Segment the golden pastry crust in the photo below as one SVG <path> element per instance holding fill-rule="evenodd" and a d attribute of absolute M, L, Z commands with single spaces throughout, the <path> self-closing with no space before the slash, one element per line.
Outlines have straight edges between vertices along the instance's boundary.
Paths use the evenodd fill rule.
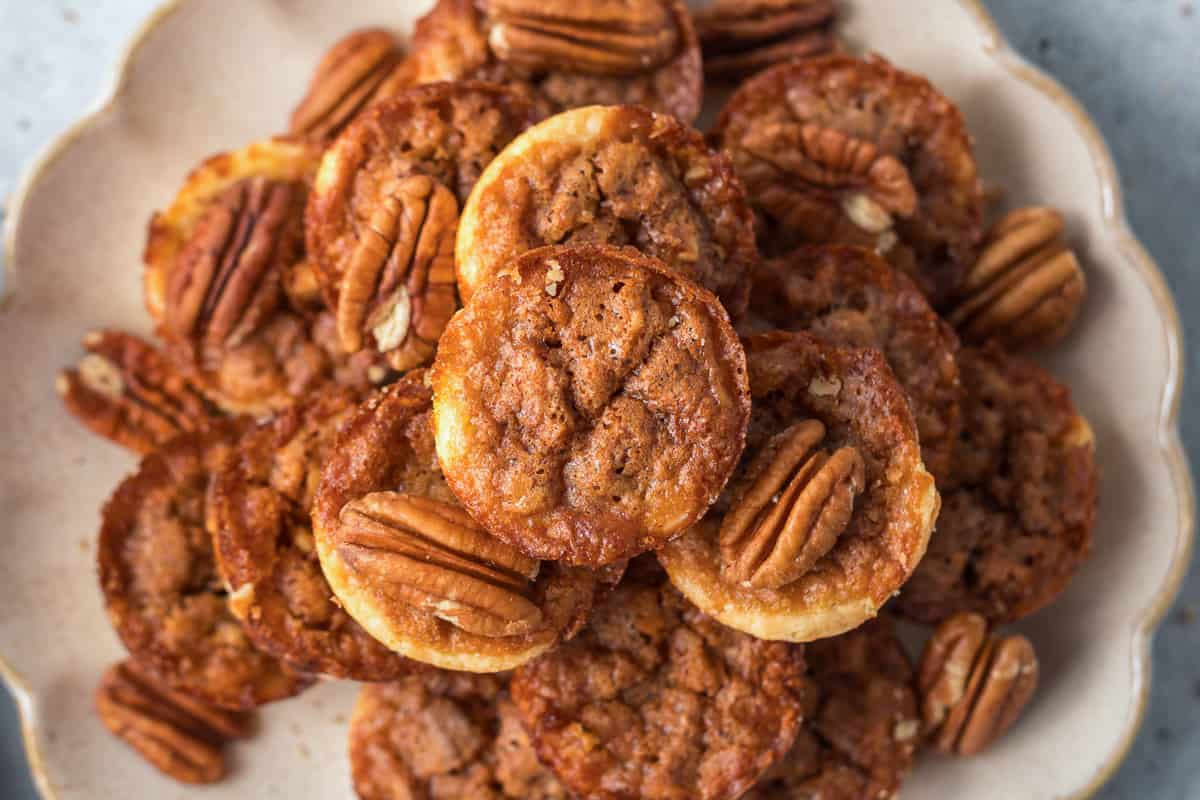
<path fill-rule="evenodd" d="M 439 0 L 432 11 L 416 23 L 411 50 L 417 82 L 475 79 L 491 81 L 512 87 L 530 98 L 546 114 L 593 104 L 635 104 L 692 122 L 700 112 L 703 81 L 699 44 L 689 10 L 681 0 L 636 0 L 620 3 L 592 0 L 555 6 L 510 0 Z M 536 32 L 539 27 L 551 35 L 575 28 L 545 50 L 506 34 Z M 621 28 L 637 21 L 643 22 L 642 30 L 630 31 L 656 44 L 642 50 L 621 35 Z M 583 45 L 588 53 L 574 52 L 570 52 L 571 45 Z M 528 13 L 528 27 L 514 18 Z M 555 63 L 527 63 L 530 57 Z M 566 44 L 567 52 L 553 51 Z"/>
<path fill-rule="evenodd" d="M 798 730 L 811 686 L 805 677 L 803 647 L 763 641 L 726 628 L 696 609 L 674 590 L 651 561 L 651 570 L 635 564 L 631 576 L 598 608 L 588 628 L 575 639 L 515 672 L 511 690 L 539 754 L 577 798 L 594 799 L 635 798 L 716 800 L 741 796 L 770 765 L 786 754 Z"/>
<path fill-rule="evenodd" d="M 717 497 L 740 454 L 750 410 L 744 355 L 723 308 L 710 293 L 629 247 L 546 247 L 523 255 L 477 293 L 446 329 L 432 373 L 438 457 L 454 494 L 491 533 L 531 556 L 596 567 L 655 548 L 693 524 Z"/>
<path fill-rule="evenodd" d="M 507 680 L 504 676 L 476 675 L 435 670 L 394 683 L 366 686 L 360 692 L 350 724 L 349 755 L 355 791 L 361 800 L 468 798 L 475 800 L 566 800 L 568 793 L 539 761 L 505 688 Z"/>
<path fill-rule="evenodd" d="M 992 345 L 984 348 L 964 348 L 958 359 L 966 389 L 964 434 L 955 454 L 956 488 L 946 493 L 944 507 L 926 557 L 896 603 L 902 613 L 921 622 L 935 623 L 959 611 L 978 612 L 997 625 L 1016 621 L 1044 607 L 1060 595 L 1089 554 L 1096 513 L 1098 479 L 1093 431 L 1073 405 L 1069 389 L 1035 364 Z"/>
<path fill-rule="evenodd" d="M 295 695 L 312 681 L 256 647 L 230 612 L 216 570 L 211 539 L 205 527 L 205 495 L 210 477 L 232 457 L 234 441 L 249 428 L 245 419 L 215 423 L 204 432 L 179 436 L 143 460 L 139 470 L 120 485 L 104 508 L 98 547 L 99 576 L 110 620 L 130 653 L 173 689 L 183 691 L 225 708 L 246 709 Z"/>
<path fill-rule="evenodd" d="M 838 345 L 879 349 L 908 395 L 917 424 L 923 461 L 940 486 L 951 484 L 952 475 L 951 457 L 962 428 L 961 398 L 963 393 L 955 356 L 959 349 L 958 337 L 930 306 L 913 282 L 873 252 L 857 247 L 827 245 L 802 247 L 784 256 L 762 261 L 755 270 L 751 313 L 773 327 L 791 330 L 807 330 L 823 340 Z"/>
<path fill-rule="evenodd" d="M 924 554 L 940 506 L 933 479 L 922 465 L 914 420 L 903 391 L 879 351 L 838 347 L 823 343 L 807 333 L 774 332 L 750 337 L 745 343 L 754 405 L 743 467 L 730 482 L 731 488 L 702 523 L 656 553 L 678 589 L 699 607 L 727 625 L 766 639 L 809 641 L 846 632 L 869 620 L 911 575 Z M 763 467 L 756 457 L 779 447 L 778 433 L 801 421 L 814 420 L 824 428 L 820 445 L 830 451 L 853 447 L 862 459 L 866 481 L 843 528 L 830 549 L 802 576 L 781 586 L 753 586 L 731 578 L 718 535 L 724 519 Z"/>
<path fill-rule="evenodd" d="M 806 651 L 814 690 L 813 701 L 792 751 L 778 763 L 744 796 L 745 800 L 792 800 L 796 798 L 819 798 L 823 800 L 869 800 L 896 797 L 914 761 L 920 738 L 920 723 L 912 666 L 888 618 L 879 618 L 845 634 L 810 644 Z"/>
<path fill-rule="evenodd" d="M 745 310 L 749 287 L 746 275 L 757 258 L 752 219 L 744 192 L 727 157 L 709 148 L 700 135 L 675 119 L 632 106 L 592 106 L 563 113 L 542 122 L 513 141 L 486 170 L 464 208 L 455 250 L 459 289 L 464 301 L 516 256 L 543 245 L 594 244 L 632 245 L 715 293 L 735 319 Z"/>
<path fill-rule="evenodd" d="M 743 84 L 724 108 L 712 135 L 730 155 L 759 219 L 760 245 L 771 254 L 783 253 L 800 243 L 841 243 L 875 247 L 911 276 L 937 308 L 949 301 L 973 262 L 982 231 L 983 199 L 971 142 L 961 112 L 924 78 L 897 69 L 878 56 L 863 60 L 845 56 L 832 56 L 784 64 L 765 71 Z"/>
<path fill-rule="evenodd" d="M 331 145 L 321 164 L 305 216 L 307 247 L 328 306 L 335 310 L 341 347 L 349 353 L 365 348 L 383 351 L 394 368 L 402 371 L 420 365 L 432 356 L 437 340 L 457 304 L 452 253 L 459 211 L 482 171 L 511 139 L 535 121 L 532 108 L 521 97 L 502 87 L 479 81 L 416 86 L 360 115 Z"/>
<path fill-rule="evenodd" d="M 329 457 L 338 431 L 357 407 L 357 393 L 332 387 L 311 400 L 284 411 L 241 439 L 228 465 L 217 474 L 209 493 L 209 520 L 219 571 L 230 593 L 229 608 L 259 647 L 305 672 L 361 681 L 392 681 L 420 667 L 387 649 L 358 625 L 336 602 L 320 567 L 311 528 L 310 511 L 322 468 Z"/>
<path fill-rule="evenodd" d="M 425 386 L 426 372 L 417 370 L 368 400 L 347 422 L 324 469 L 313 510 L 314 536 L 323 571 L 342 607 L 374 637 L 399 654 L 443 668 L 475 672 L 495 672 L 510 669 L 533 658 L 576 631 L 590 610 L 597 578 L 587 571 L 533 562 L 517 582 L 508 565 L 524 560 L 469 524 L 441 474 L 433 441 L 431 391 Z M 445 517 L 458 519 L 457 537 L 474 541 L 477 549 L 489 548 L 492 554 L 477 555 L 471 550 L 450 552 L 451 545 L 433 545 L 428 564 L 463 571 L 435 576 L 448 584 L 405 584 L 426 573 L 420 562 L 405 558 L 398 535 L 423 537 L 422 530 L 384 529 L 365 519 L 380 499 L 393 501 L 413 497 L 422 507 L 434 505 Z M 463 615 L 487 610 L 466 593 L 474 587 L 493 599 L 504 589 L 500 611 L 522 609 L 526 614 L 501 632 L 477 627 Z M 462 579 L 480 575 L 492 588 Z M 386 523 L 388 516 L 375 514 Z"/>

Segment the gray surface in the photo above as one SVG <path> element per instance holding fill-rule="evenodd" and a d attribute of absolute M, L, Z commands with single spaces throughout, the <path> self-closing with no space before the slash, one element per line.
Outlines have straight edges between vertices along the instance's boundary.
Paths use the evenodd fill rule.
<path fill-rule="evenodd" d="M 1188 338 L 1188 382 L 1183 408 L 1191 408 L 1200 396 L 1200 313 L 1190 312 L 1200 301 L 1200 94 L 1200 10 L 1181 0 L 988 0 L 987 4 L 1016 48 L 1063 82 L 1092 113 L 1113 149 L 1125 182 L 1127 205 L 1134 229 L 1163 268 L 1179 302 Z M 157 0 L 100 0 L 66 3 L 55 0 L 0 0 L 0 198 L 10 194 L 23 167 L 42 146 L 87 108 L 108 79 L 124 42 Z M 1200 579 L 1194 566 L 1177 604 L 1156 639 L 1153 696 L 1143 731 L 1118 775 L 1100 797 L 1109 800 L 1143 798 L 1178 800 L 1200 796 L 1200 625 L 1195 622 L 1200 603 Z M 35 797 L 28 781 L 14 711 L 6 698 L 0 701 L 0 797 L 21 800 Z M 1183 414 L 1183 433 L 1193 465 L 1200 462 L 1200 415 Z"/>

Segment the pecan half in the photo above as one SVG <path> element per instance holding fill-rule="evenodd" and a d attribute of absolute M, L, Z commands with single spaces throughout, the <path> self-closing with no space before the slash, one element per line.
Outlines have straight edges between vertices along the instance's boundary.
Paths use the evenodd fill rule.
<path fill-rule="evenodd" d="M 95 695 L 95 704 L 99 718 L 109 730 L 136 750 L 150 763 L 166 775 L 184 783 L 203 784 L 216 782 L 225 775 L 225 762 L 222 747 L 226 741 L 246 738 L 252 734 L 253 715 L 220 709 L 163 686 L 147 671 L 130 658 L 111 666 L 103 677 Z"/>
<path fill-rule="evenodd" d="M 56 389 L 68 411 L 95 433 L 139 454 L 147 454 L 181 432 L 197 430 L 218 413 L 188 379 L 174 370 L 157 348 L 133 335 L 113 330 L 89 332 L 82 341 L 88 353 L 73 368 L 61 371 L 56 380 Z"/>
<path fill-rule="evenodd" d="M 281 297 L 281 272 L 300 258 L 302 238 L 302 211 L 306 192 L 301 184 L 256 177 L 237 182 L 218 195 L 197 224 L 194 234 L 178 258 L 168 286 L 164 325 L 165 332 L 181 339 L 200 338 L 206 346 L 236 347 L 272 313 Z"/>
<path fill-rule="evenodd" d="M 355 352 L 363 348 L 365 332 L 372 334 L 376 349 L 386 354 L 391 367 L 402 371 L 419 365 L 432 356 L 438 339 L 456 308 L 454 248 L 458 217 L 457 202 L 452 192 L 429 176 L 419 175 L 400 179 L 392 193 L 376 206 L 369 221 L 363 229 L 340 288 L 337 311 L 338 336 L 346 352 Z"/>
<path fill-rule="evenodd" d="M 613 76 L 631 75 L 653 70 L 671 58 L 678 47 L 679 33 L 668 4 L 657 0 L 579 0 L 569 3 L 549 4 L 535 0 L 487 0 L 486 10 L 491 23 L 488 39 L 492 51 L 500 61 L 537 72 L 562 71 Z"/>
<path fill-rule="evenodd" d="M 736 494 L 731 508 L 723 520 L 719 534 L 724 573 L 735 582 L 758 588 L 777 589 L 804 576 L 833 546 L 850 521 L 855 497 L 865 489 L 865 464 L 856 449 L 847 446 L 831 454 L 814 448 L 824 437 L 824 426 L 813 419 L 796 424 L 775 436 L 747 467 L 748 484 Z"/>
<path fill-rule="evenodd" d="M 1064 337 L 1075 320 L 1086 293 L 1086 280 L 1075 253 L 1063 242 L 1065 223 L 1062 214 L 1051 208 L 1029 207 L 1015 210 L 999 220 L 986 236 L 980 255 L 965 279 L 962 300 L 949 314 L 949 319 L 966 342 L 978 343 L 995 338 L 1014 350 L 1051 344 Z"/>
<path fill-rule="evenodd" d="M 518 636 L 536 630 L 544 615 L 530 597 L 540 564 L 499 541 L 477 525 L 463 509 L 426 498 L 389 492 L 375 492 L 345 505 L 339 515 L 340 526 L 336 535 L 338 552 L 351 569 L 376 581 L 400 601 L 425 610 L 467 632 L 489 637 Z"/>
<path fill-rule="evenodd" d="M 835 41 L 831 30 L 836 13 L 834 0 L 717 0 L 696 13 L 696 28 L 702 43 L 705 75 L 715 81 L 738 81 L 777 63 L 826 54 L 835 51 Z"/>
<path fill-rule="evenodd" d="M 922 654 L 918 672 L 918 686 L 926 731 L 940 750 L 963 756 L 977 755 L 1005 733 L 1018 718 L 1036 690 L 1038 678 L 1038 662 L 1031 643 L 1023 636 L 989 636 L 987 622 L 982 615 L 964 612 L 948 618 L 935 631 Z"/>
<path fill-rule="evenodd" d="M 292 113 L 289 130 L 290 134 L 324 139 L 332 138 L 363 109 L 387 96 L 386 88 L 398 89 L 390 79 L 403 59 L 396 37 L 390 32 L 380 29 L 364 29 L 353 32 L 335 44 L 323 57 L 312 77 L 306 95 Z"/>

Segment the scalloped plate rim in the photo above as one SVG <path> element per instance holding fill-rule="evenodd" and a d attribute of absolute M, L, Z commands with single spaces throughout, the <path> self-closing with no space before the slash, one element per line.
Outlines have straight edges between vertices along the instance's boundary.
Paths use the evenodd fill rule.
<path fill-rule="evenodd" d="M 1086 142 L 1103 191 L 1103 216 L 1127 261 L 1133 266 L 1150 291 L 1160 315 L 1167 351 L 1167 375 L 1160 402 L 1157 450 L 1169 468 L 1177 501 L 1178 535 L 1167 578 L 1142 611 L 1133 631 L 1135 710 L 1120 742 L 1087 785 L 1071 796 L 1079 799 L 1093 796 L 1111 778 L 1126 757 L 1140 729 L 1147 708 L 1152 677 L 1152 638 L 1183 584 L 1193 551 L 1195 536 L 1195 500 L 1193 476 L 1181 441 L 1178 421 L 1183 385 L 1182 359 L 1184 338 L 1176 304 L 1160 267 L 1133 233 L 1125 211 L 1119 173 L 1104 137 L 1079 101 L 1054 79 L 1025 59 L 1010 46 L 981 0 L 956 0 L 972 17 L 982 36 L 984 49 L 1012 78 L 1027 83 L 1069 114 L 1077 132 Z M 11 199 L 4 227 L 5 268 L 0 287 L 0 314 L 16 291 L 18 268 L 14 258 L 23 208 L 36 189 L 41 175 L 70 147 L 88 135 L 95 124 L 119 105 L 138 51 L 168 17 L 190 0 L 166 0 L 146 17 L 123 48 L 108 85 L 92 109 L 55 138 L 29 165 Z M 45 798 L 57 797 L 36 740 L 37 716 L 33 697 L 21 676 L 0 653 L 0 678 L 16 701 L 25 751 L 37 791 Z"/>

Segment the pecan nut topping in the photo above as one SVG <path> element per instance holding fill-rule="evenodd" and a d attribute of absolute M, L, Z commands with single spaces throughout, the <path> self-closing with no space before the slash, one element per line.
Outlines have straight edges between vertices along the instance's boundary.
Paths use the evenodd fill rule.
<path fill-rule="evenodd" d="M 364 347 L 364 333 L 371 333 L 377 349 L 386 354 L 393 369 L 407 370 L 429 359 L 456 306 L 454 248 L 459 208 L 454 194 L 439 182 L 422 174 L 401 179 L 391 193 L 378 204 L 364 230 L 342 281 L 337 310 L 338 335 L 344 349 L 353 353 Z"/>
<path fill-rule="evenodd" d="M 792 425 L 774 438 L 746 469 L 751 481 L 735 495 L 732 507 L 723 520 L 719 533 L 724 572 L 733 581 L 756 588 L 777 589 L 801 578 L 832 548 L 850 521 L 855 498 L 865 489 L 865 469 L 862 457 L 854 447 L 843 447 L 831 454 L 815 448 L 825 436 L 824 426 L 814 419 Z"/>
<path fill-rule="evenodd" d="M 168 285 L 164 332 L 180 339 L 199 339 L 205 347 L 230 348 L 238 346 L 264 322 L 276 308 L 281 297 L 281 271 L 299 259 L 302 240 L 302 210 L 306 194 L 301 184 L 256 177 L 235 183 L 217 197 L 197 225 L 193 236 L 179 258 Z"/>
<path fill-rule="evenodd" d="M 208 784 L 219 780 L 225 775 L 225 762 L 222 747 L 226 741 L 246 738 L 252 733 L 253 715 L 221 709 L 164 686 L 131 658 L 111 666 L 103 677 L 95 695 L 96 710 L 101 721 L 110 731 L 132 747 L 161 772 L 178 781 L 191 784 Z"/>
<path fill-rule="evenodd" d="M 989 635 L 987 622 L 982 615 L 964 612 L 948 618 L 935 631 L 922 654 L 918 677 L 924 723 L 937 748 L 944 752 L 965 756 L 977 755 L 1004 734 L 1018 718 L 1036 690 L 1038 679 L 1038 662 L 1032 644 L 1023 636 Z"/>
<path fill-rule="evenodd" d="M 146 454 L 181 432 L 196 430 L 216 414 L 195 385 L 172 368 L 157 348 L 135 336 L 118 331 L 92 331 L 83 338 L 83 346 L 88 352 L 73 369 L 63 370 L 56 379 L 56 388 L 69 412 L 97 434 L 140 454 Z"/>
<path fill-rule="evenodd" d="M 630 2 L 626 0 L 585 0 L 563 4 L 548 4 L 534 0 L 489 0 L 486 5 L 492 24 L 488 37 L 489 46 L 498 59 L 512 65 L 540 73 L 562 69 L 590 74 L 614 76 L 633 75 L 659 67 L 672 57 L 678 48 L 679 34 L 667 4 L 660 2 Z"/>
<path fill-rule="evenodd" d="M 332 138 L 362 109 L 381 99 L 383 94 L 394 82 L 388 79 L 394 75 L 403 57 L 395 37 L 390 31 L 379 29 L 366 29 L 353 32 L 333 46 L 325 55 L 312 76 L 306 95 L 291 114 L 289 130 L 290 134 L 324 139 Z"/>
<path fill-rule="evenodd" d="M 374 492 L 343 506 L 337 537 L 338 551 L 350 568 L 383 584 L 388 592 L 404 603 L 423 609 L 467 632 L 496 638 L 522 635 L 536 630 L 544 614 L 530 598 L 540 564 L 489 535 L 462 509 L 425 497 L 387 492 Z"/>
<path fill-rule="evenodd" d="M 1062 338 L 1074 322 L 1086 292 L 1086 280 L 1075 253 L 1063 242 L 1065 223 L 1061 213 L 1051 207 L 1027 207 L 1011 212 L 996 223 L 986 236 L 979 257 L 965 278 L 962 299 L 948 317 L 966 342 L 980 343 L 993 338 L 1014 349 L 1051 344 Z"/>
<path fill-rule="evenodd" d="M 776 63 L 826 54 L 835 51 L 835 41 L 831 30 L 836 14 L 834 0 L 717 0 L 696 14 L 696 26 L 703 48 L 705 76 L 717 82 L 736 82 Z"/>

